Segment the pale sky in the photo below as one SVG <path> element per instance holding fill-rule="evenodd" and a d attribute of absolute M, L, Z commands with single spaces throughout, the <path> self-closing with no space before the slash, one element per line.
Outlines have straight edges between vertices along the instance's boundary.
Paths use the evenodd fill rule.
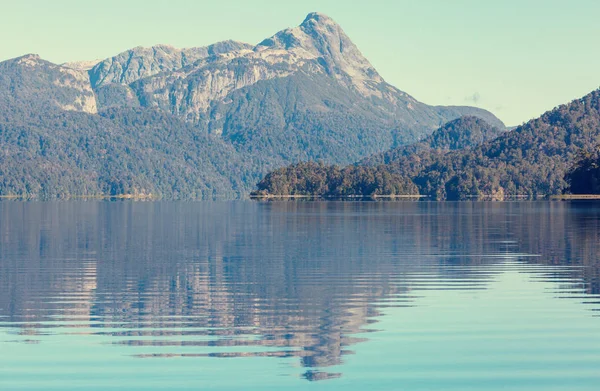
<path fill-rule="evenodd" d="M 600 1 L 596 0 L 314 0 L 289 1 L 255 0 L 106 0 L 93 2 L 78 0 L 0 0 L 0 61 L 29 53 L 36 53 L 55 63 L 106 58 L 135 46 L 149 46 L 160 43 L 181 47 L 202 46 L 226 39 L 232 39 L 255 44 L 280 30 L 300 24 L 308 12 L 317 11 L 327 14 L 336 20 L 388 82 L 428 104 L 453 105 L 474 105 L 490 110 L 509 125 L 517 125 L 558 105 L 587 94 L 600 86 L 600 51 L 598 45 L 600 37 Z"/>

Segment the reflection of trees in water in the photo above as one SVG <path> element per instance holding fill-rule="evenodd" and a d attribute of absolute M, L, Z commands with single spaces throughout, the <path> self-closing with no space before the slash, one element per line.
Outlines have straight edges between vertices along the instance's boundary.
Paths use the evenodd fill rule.
<path fill-rule="evenodd" d="M 531 218 L 537 220 L 540 228 L 538 233 L 532 230 L 528 230 L 527 242 L 532 243 L 536 252 L 543 255 L 538 262 L 551 265 L 559 265 L 582 266 L 579 272 L 588 293 L 593 294 L 600 294 L 600 202 L 570 202 L 569 203 L 551 204 L 555 213 L 547 214 Z"/>
<path fill-rule="evenodd" d="M 599 293 L 600 211 L 576 204 L 560 203 L 481 204 L 477 203 L 235 203 L 231 204 L 139 203 L 82 203 L 34 204 L 0 203 L 0 316 L 23 323 L 23 328 L 34 334 L 45 330 L 42 322 L 57 314 L 88 329 L 91 321 L 95 333 L 117 337 L 116 342 L 135 346 L 164 347 L 198 347 L 198 353 L 185 351 L 184 356 L 257 356 L 298 357 L 306 368 L 323 368 L 338 365 L 353 345 L 361 340 L 352 337 L 379 315 L 377 303 L 392 296 L 394 305 L 409 305 L 418 287 L 413 275 L 427 275 L 433 278 L 480 280 L 486 276 L 469 268 L 499 261 L 501 254 L 541 254 L 534 262 L 561 265 L 587 265 L 581 272 L 590 293 Z M 340 375 L 308 370 L 305 379 L 318 380 Z"/>

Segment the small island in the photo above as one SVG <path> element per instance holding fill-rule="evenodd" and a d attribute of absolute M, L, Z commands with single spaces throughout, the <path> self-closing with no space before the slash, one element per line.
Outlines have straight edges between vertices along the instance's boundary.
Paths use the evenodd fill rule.
<path fill-rule="evenodd" d="M 320 163 L 309 162 L 296 164 L 276 170 L 266 175 L 264 179 L 257 185 L 257 190 L 250 194 L 252 198 L 401 198 L 416 199 L 420 197 L 418 188 L 409 178 L 388 170 L 383 166 L 374 167 L 362 166 L 350 166 L 343 168 L 334 165 L 330 166 Z"/>

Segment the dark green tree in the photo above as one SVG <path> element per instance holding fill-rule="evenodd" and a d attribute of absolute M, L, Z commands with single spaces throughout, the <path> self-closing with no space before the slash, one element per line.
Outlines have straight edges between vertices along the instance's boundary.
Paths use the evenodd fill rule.
<path fill-rule="evenodd" d="M 569 185 L 568 191 L 573 194 L 600 194 L 600 147 L 592 151 L 582 151 L 576 163 L 566 176 L 566 180 Z"/>

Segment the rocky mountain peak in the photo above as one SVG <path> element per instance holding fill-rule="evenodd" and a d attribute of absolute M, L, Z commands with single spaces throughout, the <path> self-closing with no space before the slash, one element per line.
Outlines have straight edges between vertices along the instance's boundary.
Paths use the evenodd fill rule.
<path fill-rule="evenodd" d="M 23 59 L 27 59 L 40 60 L 41 58 L 39 54 L 31 53 L 29 53 L 17 58 L 17 60 Z"/>
<path fill-rule="evenodd" d="M 318 23 L 330 23 L 337 24 L 328 15 L 318 12 L 310 12 L 306 17 L 303 23 L 303 24 L 307 23 L 311 21 L 314 21 Z"/>
<path fill-rule="evenodd" d="M 300 48 L 317 55 L 324 56 L 328 56 L 346 52 L 355 47 L 343 30 L 334 20 L 324 14 L 316 13 L 312 13 L 307 16 L 302 24 L 298 27 L 286 29 L 277 33 L 273 37 L 266 39 L 257 46 L 264 47 L 288 50 L 296 48 Z"/>
<path fill-rule="evenodd" d="M 28 54 L 17 58 L 0 63 L 0 80 L 0 91 L 4 91 L 3 99 L 19 104 L 26 102 L 33 107 L 43 107 L 54 106 L 67 111 L 76 111 L 90 113 L 97 113 L 97 106 L 95 96 L 90 85 L 87 72 L 74 69 L 52 63 L 43 59 L 38 54 Z"/>
<path fill-rule="evenodd" d="M 38 54 L 26 54 L 13 60 L 14 63 L 20 65 L 32 66 L 36 66 L 40 64 L 43 60 L 41 58 Z"/>
<path fill-rule="evenodd" d="M 202 48 L 180 49 L 162 45 L 151 48 L 136 48 L 99 63 L 90 72 L 90 79 L 101 108 L 128 106 L 157 107 L 195 124 L 200 124 L 216 134 L 224 133 L 222 122 L 214 112 L 215 105 L 230 105 L 237 91 L 255 86 L 258 90 L 272 83 L 277 91 L 293 86 L 284 84 L 289 81 L 295 88 L 301 84 L 316 80 L 325 85 L 314 86 L 315 91 L 303 90 L 307 95 L 319 98 L 306 100 L 307 106 L 323 112 L 339 111 L 341 107 L 353 107 L 356 101 L 364 102 L 394 123 L 400 117 L 406 128 L 421 126 L 420 122 L 428 123 L 432 120 L 434 124 L 425 127 L 432 131 L 442 120 L 453 119 L 465 113 L 462 108 L 429 108 L 385 82 L 344 31 L 331 17 L 318 13 L 310 13 L 300 25 L 279 32 L 254 47 L 234 41 L 226 41 Z M 344 103 L 332 110 L 332 100 L 345 96 Z"/>
<path fill-rule="evenodd" d="M 272 49 L 276 50 L 303 51 L 318 60 L 328 74 L 334 75 L 339 79 L 348 81 L 360 90 L 367 93 L 365 82 L 379 83 L 384 81 L 377 72 L 339 25 L 330 16 L 315 12 L 309 14 L 301 25 L 295 28 L 283 30 L 272 37 L 265 40 L 257 46 L 257 50 Z"/>

